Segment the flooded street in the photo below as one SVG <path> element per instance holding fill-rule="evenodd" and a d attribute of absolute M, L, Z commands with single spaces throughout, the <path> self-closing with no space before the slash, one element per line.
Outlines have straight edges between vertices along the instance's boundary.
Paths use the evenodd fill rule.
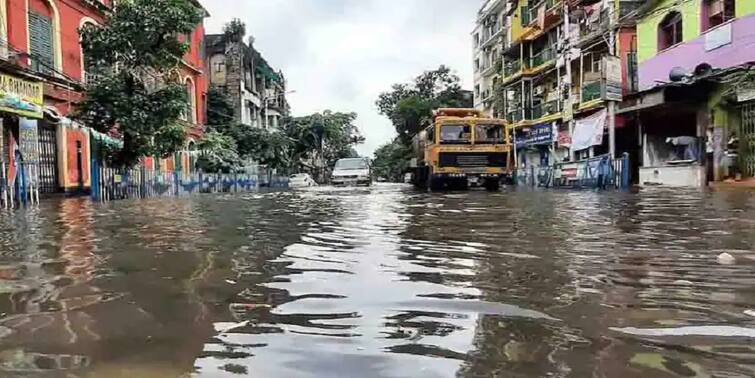
<path fill-rule="evenodd" d="M 43 202 L 39 209 L 0 214 L 0 376 L 21 377 L 238 377 L 750 377 L 755 375 L 755 195 L 744 192 L 714 193 L 674 190 L 647 190 L 638 194 L 553 191 L 545 192 L 514 191 L 425 194 L 404 186 L 380 185 L 367 189 L 320 188 L 309 191 L 124 201 L 101 205 L 82 198 Z M 716 257 L 725 252 L 735 257 L 735 264 L 720 264 Z"/>

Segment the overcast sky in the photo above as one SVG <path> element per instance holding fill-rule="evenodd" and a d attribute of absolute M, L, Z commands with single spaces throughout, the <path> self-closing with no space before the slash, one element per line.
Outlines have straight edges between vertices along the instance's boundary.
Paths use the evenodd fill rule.
<path fill-rule="evenodd" d="M 212 16 L 205 21 L 207 33 L 219 33 L 226 22 L 234 18 L 241 18 L 247 25 L 247 34 L 255 37 L 255 46 L 274 68 L 282 69 L 287 79 L 289 90 L 297 91 L 288 96 L 294 116 L 329 110 L 359 113 L 357 124 L 368 141 L 357 149 L 363 155 L 371 156 L 375 148 L 388 141 L 395 135 L 393 127 L 387 119 L 378 114 L 375 104 L 378 95 L 394 83 L 408 81 L 422 72 L 446 63 L 462 78 L 464 87 L 471 90 L 473 85 L 471 32 L 481 0 L 200 0 Z"/>

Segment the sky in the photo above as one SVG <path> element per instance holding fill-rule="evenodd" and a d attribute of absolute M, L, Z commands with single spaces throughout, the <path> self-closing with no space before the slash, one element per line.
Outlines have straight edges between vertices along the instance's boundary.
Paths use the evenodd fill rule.
<path fill-rule="evenodd" d="M 375 149 L 395 137 L 395 131 L 389 120 L 378 113 L 375 103 L 379 94 L 390 89 L 391 84 L 410 81 L 424 71 L 434 69 L 445 63 L 461 77 L 463 88 L 471 90 L 473 85 L 472 50 L 471 34 L 482 0 L 199 0 L 211 15 L 205 21 L 206 33 L 221 33 L 224 24 L 234 18 L 239 18 L 246 23 L 247 35 L 255 37 L 255 46 L 274 68 L 283 70 L 290 91 L 296 91 L 288 95 L 294 117 L 327 110 L 358 113 L 357 125 L 367 141 L 356 149 L 364 156 L 371 156 Z"/>

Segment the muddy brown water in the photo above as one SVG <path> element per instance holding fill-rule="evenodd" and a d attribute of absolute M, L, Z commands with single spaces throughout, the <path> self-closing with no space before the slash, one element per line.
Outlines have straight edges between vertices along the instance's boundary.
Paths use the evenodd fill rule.
<path fill-rule="evenodd" d="M 0 214 L 0 376 L 21 377 L 551 377 L 755 377 L 755 194 L 740 192 L 719 193 L 679 190 L 650 190 L 637 193 L 609 193 L 554 191 L 518 191 L 423 194 L 399 185 L 380 185 L 366 189 L 319 188 L 310 191 L 145 200 L 96 204 L 86 199 L 49 200 L 36 209 Z M 735 264 L 719 264 L 716 256 L 725 252 L 735 257 Z"/>

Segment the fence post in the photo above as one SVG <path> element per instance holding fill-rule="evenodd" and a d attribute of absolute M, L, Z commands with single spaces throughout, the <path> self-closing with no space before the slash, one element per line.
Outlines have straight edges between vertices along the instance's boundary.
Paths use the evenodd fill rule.
<path fill-rule="evenodd" d="M 624 153 L 622 159 L 622 189 L 628 189 L 630 185 L 630 158 L 628 153 Z"/>

